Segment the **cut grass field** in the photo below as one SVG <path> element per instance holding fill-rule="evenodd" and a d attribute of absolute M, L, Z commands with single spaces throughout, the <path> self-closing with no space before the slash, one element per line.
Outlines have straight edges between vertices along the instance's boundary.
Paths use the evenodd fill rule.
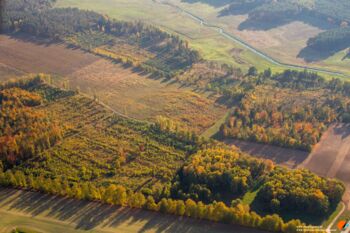
<path fill-rule="evenodd" d="M 152 212 L 106 205 L 94 202 L 80 201 L 31 192 L 0 188 L 0 233 L 9 233 L 15 228 L 24 228 L 43 233 L 81 233 L 85 232 L 96 233 L 158 233 L 162 232 L 173 233 L 183 232 L 184 233 L 227 233 L 231 232 L 250 233 L 263 233 L 263 231 L 235 226 L 214 223 L 181 217 L 170 216 Z"/>
<path fill-rule="evenodd" d="M 217 104 L 215 98 L 209 98 L 208 93 L 198 93 L 189 88 L 182 88 L 178 85 L 157 80 L 139 72 L 91 54 L 75 49 L 68 48 L 66 44 L 45 43 L 31 40 L 27 38 L 25 42 L 23 37 L 17 38 L 1 35 L 0 52 L 0 63 L 4 63 L 0 68 L 0 72 L 5 74 L 0 78 L 4 80 L 15 75 L 14 71 L 21 70 L 20 74 L 27 73 L 47 73 L 60 77 L 53 80 L 56 84 L 61 86 L 64 80 L 71 89 L 79 89 L 83 92 L 91 96 L 96 95 L 99 99 L 118 111 L 137 119 L 154 121 L 158 116 L 163 115 L 177 122 L 185 128 L 201 133 L 215 124 L 216 121 L 225 115 L 226 109 L 224 106 Z"/>

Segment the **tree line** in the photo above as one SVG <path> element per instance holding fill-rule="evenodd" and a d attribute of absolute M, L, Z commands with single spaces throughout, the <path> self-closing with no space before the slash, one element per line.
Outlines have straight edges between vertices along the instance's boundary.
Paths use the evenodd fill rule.
<path fill-rule="evenodd" d="M 307 48 L 317 51 L 322 51 L 319 53 L 324 53 L 325 51 L 334 53 L 345 49 L 350 47 L 350 27 L 346 26 L 346 27 L 337 28 L 329 31 L 322 32 L 316 36 L 309 39 L 307 43 Z"/>
<path fill-rule="evenodd" d="M 275 214 L 262 217 L 255 213 L 250 211 L 248 206 L 239 203 L 230 207 L 221 202 L 215 202 L 211 204 L 205 204 L 202 202 L 197 202 L 190 199 L 184 200 L 176 200 L 169 198 L 163 198 L 159 201 L 155 201 L 152 196 L 146 196 L 141 193 L 128 190 L 122 186 L 112 184 L 107 187 L 97 187 L 90 183 L 70 183 L 63 179 L 52 179 L 41 176 L 36 177 L 32 175 L 26 176 L 21 170 L 14 173 L 9 169 L 4 173 L 0 165 L 0 185 L 6 187 L 12 187 L 31 190 L 83 200 L 98 201 L 103 203 L 141 209 L 179 216 L 184 216 L 193 218 L 238 225 L 276 232 L 294 233 L 298 231 L 298 227 L 305 226 L 300 220 L 292 220 L 285 222 L 277 215 Z"/>

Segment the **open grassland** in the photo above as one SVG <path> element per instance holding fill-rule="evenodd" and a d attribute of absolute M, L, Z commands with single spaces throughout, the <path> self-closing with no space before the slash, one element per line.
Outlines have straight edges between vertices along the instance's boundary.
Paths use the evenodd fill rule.
<path fill-rule="evenodd" d="M 0 68 L 1 72 L 5 73 L 2 79 L 7 79 L 15 74 L 19 73 L 19 70 L 29 73 L 47 73 L 60 76 L 56 84 L 62 85 L 62 78 L 64 75 L 65 88 L 79 89 L 83 92 L 91 96 L 95 95 L 102 101 L 118 111 L 123 113 L 128 116 L 144 120 L 154 120 L 161 115 L 168 117 L 184 127 L 197 132 L 203 132 L 208 128 L 215 124 L 216 120 L 221 118 L 225 114 L 226 108 L 216 103 L 216 98 L 209 98 L 206 93 L 197 93 L 188 88 L 180 88 L 180 86 L 152 79 L 144 74 L 127 67 L 109 61 L 77 49 L 72 49 L 63 44 L 52 44 L 40 43 L 32 41 L 24 41 L 18 38 L 11 38 L 4 35 L 0 37 L 2 42 L 0 45 L 0 63 L 5 63 Z"/>
<path fill-rule="evenodd" d="M 231 226 L 203 221 L 160 214 L 147 211 L 116 207 L 93 202 L 79 201 L 37 193 L 13 190 L 11 189 L 0 189 L 0 233 L 10 233 L 11 230 L 17 227 L 30 229 L 42 233 L 78 233 L 82 232 L 99 233 L 154 233 L 159 232 L 176 233 L 180 232 L 193 233 L 198 233 L 202 232 L 211 233 L 226 233 L 230 232 L 251 233 L 262 233 L 263 231 L 235 226 Z"/>
<path fill-rule="evenodd" d="M 131 21 L 140 20 L 147 23 L 156 25 L 166 31 L 177 34 L 187 40 L 188 40 L 191 47 L 199 51 L 204 58 L 215 61 L 222 62 L 242 67 L 245 71 L 250 66 L 255 65 L 260 69 L 264 69 L 270 67 L 277 71 L 281 69 L 249 51 L 243 48 L 239 45 L 227 40 L 216 31 L 202 26 L 195 21 L 171 6 L 164 5 L 157 1 L 149 0 L 140 1 L 134 0 L 103 0 L 99 1 L 87 0 L 82 1 L 62 0 L 58 0 L 55 7 L 75 7 L 92 10 L 105 14 L 120 20 L 127 20 Z M 235 49 L 242 49 L 242 53 L 234 55 L 231 52 Z"/>

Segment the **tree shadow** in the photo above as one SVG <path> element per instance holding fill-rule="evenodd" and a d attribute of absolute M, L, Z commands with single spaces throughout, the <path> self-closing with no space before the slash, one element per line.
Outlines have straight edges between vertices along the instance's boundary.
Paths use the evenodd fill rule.
<path fill-rule="evenodd" d="M 219 12 L 219 17 L 222 17 L 232 15 L 243 15 L 248 14 L 258 7 L 265 3 L 263 2 L 265 1 L 254 1 L 250 2 L 247 2 L 233 3 Z"/>
<path fill-rule="evenodd" d="M 265 4 L 270 3 L 267 1 L 253 1 L 249 2 L 245 2 L 233 3 L 229 6 L 224 9 L 219 13 L 219 17 L 222 17 L 232 15 L 244 15 L 248 14 L 248 18 L 239 25 L 238 30 L 262 30 L 266 31 L 274 28 L 286 25 L 293 22 L 298 21 L 302 22 L 311 26 L 313 26 L 323 30 L 327 30 L 332 29 L 338 27 L 339 23 L 332 23 L 328 21 L 328 17 L 324 15 L 321 15 L 307 9 L 303 9 L 297 12 L 293 11 L 283 10 L 274 12 L 266 13 L 260 11 L 256 12 L 255 11 L 257 8 Z"/>
<path fill-rule="evenodd" d="M 333 214 L 337 207 L 338 206 L 331 207 L 327 213 L 325 214 L 309 214 L 304 210 L 297 211 L 292 209 L 294 207 L 289 205 L 288 210 L 286 210 L 277 212 L 278 215 L 286 222 L 290 221 L 294 219 L 298 219 L 303 222 L 314 226 L 319 226 Z M 255 198 L 251 205 L 251 210 L 255 212 L 261 216 L 271 215 L 275 213 L 268 209 L 270 205 L 270 203 L 265 203 L 262 201 L 257 197 L 258 198 Z"/>
<path fill-rule="evenodd" d="M 314 16 L 309 12 L 302 11 L 301 13 L 297 14 L 290 14 L 287 12 L 280 12 L 273 15 L 266 16 L 260 17 L 249 16 L 245 21 L 241 23 L 238 27 L 239 30 L 262 30 L 264 31 L 273 29 L 279 27 L 284 26 L 293 22 L 302 22 L 308 25 L 318 28 L 322 30 L 328 30 L 333 29 L 338 27 L 338 26 L 327 21 L 328 19 Z"/>
<path fill-rule="evenodd" d="M 210 5 L 217 8 L 224 6 L 231 3 L 231 2 L 235 0 L 182 0 L 182 2 L 190 3 L 191 4 L 200 2 L 203 3 Z"/>
<path fill-rule="evenodd" d="M 338 45 L 337 48 L 327 49 L 328 48 L 317 49 L 307 46 L 302 49 L 297 56 L 298 58 L 302 58 L 303 59 L 307 62 L 315 62 L 324 60 L 328 58 L 345 49 L 349 48 L 350 44 L 350 41 L 348 45 Z M 341 59 L 344 60 L 350 57 L 348 53 L 344 58 Z"/>
<path fill-rule="evenodd" d="M 228 233 L 233 231 L 243 233 L 264 232 L 259 230 L 198 220 L 194 219 L 169 215 L 138 209 L 125 208 L 103 204 L 99 202 L 86 201 L 82 201 L 45 194 L 37 192 L 21 191 L 12 189 L 0 188 L 0 208 L 5 211 L 13 211 L 28 214 L 33 217 L 37 216 L 50 218 L 56 220 L 68 222 L 76 226 L 76 230 L 92 230 L 96 228 L 104 228 L 102 227 L 115 228 L 120 227 L 125 229 L 129 227 L 134 232 L 147 232 L 151 230 L 157 232 L 164 232 L 175 233 L 179 232 L 188 233 L 211 233 L 215 232 L 220 233 Z"/>
<path fill-rule="evenodd" d="M 61 40 L 49 39 L 35 36 L 20 32 L 13 32 L 15 33 L 10 33 L 4 34 L 10 37 L 11 39 L 24 42 L 36 44 L 35 45 L 45 46 L 48 47 L 52 45 L 64 44 Z M 67 48 L 73 49 L 74 50 L 79 48 L 77 48 L 72 46 L 68 47 L 67 45 Z"/>

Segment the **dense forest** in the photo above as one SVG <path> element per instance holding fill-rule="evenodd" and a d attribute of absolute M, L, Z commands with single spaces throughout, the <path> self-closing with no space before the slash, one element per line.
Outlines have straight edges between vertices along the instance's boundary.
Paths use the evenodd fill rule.
<path fill-rule="evenodd" d="M 263 217 L 253 212 L 250 205 L 241 203 L 240 198 L 257 189 L 257 196 L 254 201 L 260 203 L 268 213 L 281 213 L 286 209 L 285 202 L 292 200 L 301 208 L 308 208 L 309 213 L 316 215 L 321 212 L 328 214 L 328 210 L 337 204 L 344 191 L 343 185 L 337 181 L 323 179 L 305 171 L 289 171 L 284 168 L 276 167 L 272 162 L 254 158 L 242 153 L 233 147 L 229 147 L 212 140 L 204 140 L 193 133 L 181 131 L 177 126 L 163 117 L 153 124 L 123 118 L 108 111 L 95 100 L 80 96 L 77 92 L 64 91 L 49 85 L 44 81 L 51 78 L 47 76 L 39 76 L 34 78 L 4 84 L 0 87 L 2 99 L 17 101 L 21 107 L 32 109 L 28 111 L 51 112 L 50 118 L 39 118 L 45 122 L 46 129 L 38 128 L 47 135 L 52 133 L 50 125 L 61 126 L 60 143 L 50 142 L 50 146 L 40 146 L 34 155 L 24 160 L 19 160 L 15 167 L 11 161 L 3 159 L 0 165 L 0 185 L 32 189 L 48 193 L 88 200 L 99 200 L 106 203 L 145 209 L 165 213 L 236 224 L 279 232 L 295 232 L 298 225 L 302 224 L 298 219 L 286 223 L 276 214 Z M 22 125 L 21 121 L 13 121 L 11 128 L 15 129 Z M 8 116 L 6 112 L 1 112 L 1 119 Z M 317 180 L 312 185 L 308 183 L 311 179 Z M 293 190 L 303 190 L 298 194 Z M 284 182 L 287 176 L 290 183 Z M 41 122 L 34 121 L 39 127 Z M 306 198 L 300 200 L 300 195 Z M 290 189 L 291 182 L 294 188 Z"/>
<path fill-rule="evenodd" d="M 0 159 L 9 163 L 12 164 L 18 163 L 20 160 L 27 159 L 44 150 L 50 147 L 60 140 L 62 135 L 59 125 L 55 122 L 51 121 L 47 112 L 37 108 L 42 104 L 42 99 L 39 95 L 31 93 L 19 88 L 9 88 L 0 91 Z"/>
<path fill-rule="evenodd" d="M 83 36 L 89 45 L 82 46 L 76 39 L 74 45 L 90 50 L 98 54 L 124 63 L 164 77 L 168 77 L 173 75 L 178 71 L 187 68 L 200 59 L 198 52 L 190 49 L 185 41 L 181 40 L 178 36 L 171 35 L 152 26 L 146 25 L 140 22 L 126 22 L 113 20 L 104 15 L 99 14 L 92 11 L 88 11 L 71 8 L 51 8 L 52 1 L 48 0 L 44 0 L 39 2 L 34 0 L 29 1 L 19 0 L 14 1 L 6 1 L 4 12 L 2 16 L 3 26 L 3 30 L 9 32 L 22 32 L 41 37 L 48 38 L 54 40 L 68 41 L 68 38 L 72 39 L 78 36 Z M 118 39 L 124 42 L 148 51 L 156 55 L 154 58 L 148 60 L 141 64 L 135 63 L 131 60 L 124 60 L 116 58 L 112 54 L 100 53 L 93 49 L 94 46 L 93 35 L 97 33 L 103 33 L 98 36 L 108 38 L 99 45 L 107 44 L 114 45 Z"/>
<path fill-rule="evenodd" d="M 328 180 L 317 176 L 306 170 L 290 170 L 279 167 L 275 167 L 271 161 L 266 161 L 253 158 L 234 150 L 229 150 L 221 148 L 212 148 L 207 150 L 202 150 L 193 155 L 190 162 L 181 169 L 178 174 L 172 187 L 172 197 L 185 200 L 189 198 L 206 203 L 210 203 L 214 201 L 223 201 L 232 205 L 240 203 L 237 198 L 242 198 L 248 191 L 257 190 L 257 197 L 254 202 L 265 209 L 263 210 L 273 213 L 281 213 L 289 211 L 289 213 L 304 211 L 314 216 L 326 214 L 331 208 L 334 208 L 341 199 L 345 189 L 341 182 L 334 180 Z"/>
<path fill-rule="evenodd" d="M 349 122 L 349 117 L 350 101 L 349 97 L 350 89 L 350 83 L 335 79 L 328 81 L 316 74 L 305 71 L 301 72 L 287 70 L 282 73 L 276 74 L 268 79 L 263 73 L 259 75 L 260 77 L 255 88 L 245 94 L 233 109 L 231 116 L 221 128 L 221 133 L 224 138 L 235 138 L 295 148 L 310 151 L 315 144 L 319 141 L 322 134 L 330 124 L 336 121 L 340 121 Z"/>
<path fill-rule="evenodd" d="M 337 205 L 341 199 L 344 192 L 344 186 L 339 181 L 333 180 L 327 180 L 317 176 L 306 170 L 287 170 L 279 168 L 276 168 L 269 176 L 257 195 L 257 199 L 265 203 L 272 212 L 278 212 L 282 211 L 290 213 L 297 212 L 304 212 L 315 215 L 323 215 L 331 208 Z"/>
<path fill-rule="evenodd" d="M 264 179 L 264 175 L 273 169 L 273 163 L 256 159 L 243 155 L 237 151 L 219 148 L 217 149 L 210 149 L 199 151 L 194 155 L 193 155 L 189 164 L 184 166 L 179 172 L 176 180 L 172 188 L 172 196 L 176 198 L 185 199 L 190 198 L 197 201 L 202 201 L 206 203 L 210 203 L 214 201 L 221 201 L 227 199 L 233 199 L 239 197 Z"/>
<path fill-rule="evenodd" d="M 309 39 L 307 43 L 307 48 L 312 50 L 317 51 L 320 53 L 325 52 L 329 53 L 334 53 L 345 49 L 350 47 L 350 27 L 341 27 L 343 28 L 338 28 L 336 29 L 323 32 L 314 37 Z"/>

